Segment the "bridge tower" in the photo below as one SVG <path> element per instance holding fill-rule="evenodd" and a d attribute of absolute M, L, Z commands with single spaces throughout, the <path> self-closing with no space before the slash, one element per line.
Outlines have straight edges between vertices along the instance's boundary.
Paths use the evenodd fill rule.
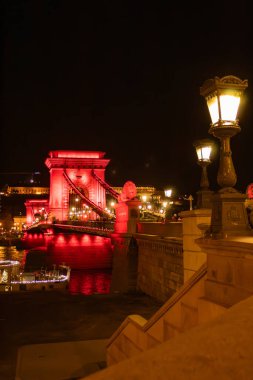
<path fill-rule="evenodd" d="M 76 151 L 58 150 L 49 152 L 49 156 L 44 163 L 48 167 L 50 174 L 50 186 L 49 209 L 49 216 L 51 220 L 60 220 L 58 221 L 68 220 L 71 214 L 71 210 L 75 210 L 75 206 L 74 201 L 80 202 L 78 204 L 80 219 L 82 216 L 82 208 L 88 206 L 90 210 L 89 219 L 95 220 L 98 217 L 109 217 L 110 215 L 105 211 L 106 205 L 106 191 L 111 189 L 109 185 L 104 181 L 105 173 L 105 169 L 110 160 L 104 158 L 105 153 L 98 151 Z"/>

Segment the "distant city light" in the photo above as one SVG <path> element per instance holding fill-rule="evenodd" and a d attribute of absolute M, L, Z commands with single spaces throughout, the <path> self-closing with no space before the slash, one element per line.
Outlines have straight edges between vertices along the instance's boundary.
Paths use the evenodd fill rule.
<path fill-rule="evenodd" d="M 164 192 L 166 197 L 171 197 L 172 193 L 172 189 L 166 189 Z"/>

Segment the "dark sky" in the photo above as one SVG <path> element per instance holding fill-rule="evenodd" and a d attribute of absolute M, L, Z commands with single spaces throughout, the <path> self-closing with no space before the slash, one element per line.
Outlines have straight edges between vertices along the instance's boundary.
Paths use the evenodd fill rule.
<path fill-rule="evenodd" d="M 44 162 L 51 149 L 103 150 L 111 161 L 106 172 L 106 179 L 112 186 L 122 186 L 126 180 L 133 180 L 137 186 L 150 185 L 163 189 L 166 185 L 175 186 L 179 193 L 195 192 L 199 187 L 201 169 L 197 164 L 193 141 L 202 138 L 212 138 L 208 133 L 210 120 L 205 100 L 199 95 L 199 89 L 205 80 L 215 76 L 234 75 L 249 81 L 240 115 L 241 133 L 234 137 L 231 142 L 234 162 L 238 178 L 236 187 L 242 192 L 253 179 L 253 140 L 252 109 L 253 99 L 252 14 L 243 0 L 233 5 L 233 1 L 202 2 L 202 6 L 196 2 L 144 1 L 4 0 L 1 9 L 1 153 L 0 172 L 27 171 L 39 170 L 48 175 Z M 215 188 L 218 160 L 218 152 L 208 170 L 211 188 Z"/>

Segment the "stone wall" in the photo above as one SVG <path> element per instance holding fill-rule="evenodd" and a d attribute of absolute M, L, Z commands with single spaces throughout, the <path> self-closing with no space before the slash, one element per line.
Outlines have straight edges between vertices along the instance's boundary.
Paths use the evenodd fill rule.
<path fill-rule="evenodd" d="M 183 285 L 183 254 L 182 239 L 178 238 L 163 238 L 158 236 L 154 236 L 139 234 L 135 234 L 135 239 L 137 240 L 138 250 L 138 268 L 137 289 L 161 301 L 164 301 L 171 297 L 171 295 Z"/>

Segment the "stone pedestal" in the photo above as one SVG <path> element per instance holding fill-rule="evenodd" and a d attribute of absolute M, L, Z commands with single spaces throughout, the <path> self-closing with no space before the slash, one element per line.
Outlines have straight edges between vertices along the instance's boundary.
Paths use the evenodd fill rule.
<path fill-rule="evenodd" d="M 213 195 L 212 201 L 213 207 L 212 207 L 211 230 L 211 237 L 216 239 L 217 238 L 226 238 L 230 236 L 246 235 L 250 235 L 251 231 L 245 206 L 246 195 L 238 192 L 234 190 L 230 192 L 222 190 Z"/>
<path fill-rule="evenodd" d="M 116 219 L 115 223 L 114 228 L 115 233 L 136 233 L 137 231 L 137 223 L 139 220 L 140 213 L 139 210 L 139 206 L 141 203 L 138 199 L 134 199 L 132 200 L 119 202 L 116 206 Z"/>
<path fill-rule="evenodd" d="M 239 302 L 253 294 L 253 237 L 243 236 L 223 239 L 201 238 L 196 241 L 196 242 L 207 255 L 207 278 L 205 282 L 205 299 L 222 306 L 229 307 Z"/>
<path fill-rule="evenodd" d="M 135 292 L 137 288 L 137 281 L 138 259 L 138 248 L 137 243 L 131 234 L 115 233 L 111 235 L 111 239 L 113 248 L 113 264 L 111 286 L 110 291 L 113 293 L 124 293 Z"/>
<path fill-rule="evenodd" d="M 120 201 L 116 206 L 116 219 L 114 227 L 114 233 L 111 237 L 113 248 L 113 266 L 111 286 L 111 292 L 120 292 L 124 293 L 136 291 L 137 285 L 138 252 L 138 248 L 137 243 L 133 236 L 133 234 L 137 232 L 137 223 L 139 220 L 139 205 L 142 203 L 137 199 L 130 199 L 132 200 Z"/>
<path fill-rule="evenodd" d="M 195 242 L 196 239 L 201 237 L 210 226 L 211 214 L 211 209 L 195 209 L 197 210 L 184 211 L 179 214 L 182 218 L 183 228 L 183 255 L 184 277 L 184 282 L 186 282 L 200 267 L 206 260 L 206 254 L 201 249 Z"/>

